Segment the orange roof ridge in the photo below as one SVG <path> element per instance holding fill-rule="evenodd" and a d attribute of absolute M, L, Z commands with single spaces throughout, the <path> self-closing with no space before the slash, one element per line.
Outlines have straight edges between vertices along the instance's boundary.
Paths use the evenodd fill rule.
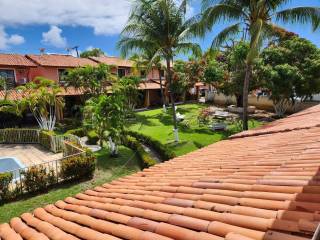
<path fill-rule="evenodd" d="M 277 120 L 271 123 L 258 128 L 242 132 L 234 135 L 229 138 L 231 139 L 240 138 L 254 136 L 277 133 L 282 132 L 287 132 L 291 131 L 311 128 L 316 127 L 320 127 L 320 104 L 309 108 L 305 110 L 291 115 L 285 118 Z"/>

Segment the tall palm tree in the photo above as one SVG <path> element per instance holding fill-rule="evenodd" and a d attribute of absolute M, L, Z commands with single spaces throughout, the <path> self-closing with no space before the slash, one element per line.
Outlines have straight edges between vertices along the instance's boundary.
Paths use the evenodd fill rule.
<path fill-rule="evenodd" d="M 291 0 L 202 0 L 203 10 L 202 16 L 197 33 L 203 35 L 212 29 L 213 25 L 222 20 L 226 20 L 231 22 L 231 24 L 219 33 L 212 42 L 212 47 L 218 47 L 232 37 L 237 37 L 242 31 L 242 38 L 250 43 L 250 50 L 246 59 L 246 69 L 243 92 L 243 129 L 248 130 L 248 117 L 247 113 L 248 101 L 248 92 L 250 80 L 252 77 L 252 68 L 254 60 L 258 57 L 260 49 L 264 39 L 274 36 L 279 27 L 275 24 L 276 22 L 289 23 L 312 23 L 314 31 L 319 26 L 320 12 L 320 8 L 314 7 L 298 7 L 286 9 L 283 9 L 284 5 L 293 1 Z"/>
<path fill-rule="evenodd" d="M 164 58 L 166 62 L 166 68 L 168 83 L 170 88 L 172 81 L 172 63 L 176 54 L 180 52 L 186 52 L 191 51 L 196 52 L 200 52 L 200 48 L 199 45 L 187 41 L 192 37 L 191 31 L 196 20 L 196 18 L 186 19 L 187 0 L 183 0 L 179 6 L 175 0 L 136 0 L 133 5 L 132 12 L 126 25 L 122 32 L 118 45 L 123 55 L 127 55 L 131 51 L 144 49 L 147 45 L 154 46 L 155 50 L 151 62 L 158 57 Z M 177 122 L 174 98 L 172 91 L 170 91 L 170 97 L 172 106 L 175 141 L 179 141 Z"/>

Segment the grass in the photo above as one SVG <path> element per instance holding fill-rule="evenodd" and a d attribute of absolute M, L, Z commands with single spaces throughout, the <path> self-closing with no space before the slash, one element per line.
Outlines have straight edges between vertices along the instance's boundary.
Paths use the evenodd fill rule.
<path fill-rule="evenodd" d="M 179 134 L 180 142 L 176 144 L 173 140 L 174 138 L 172 128 L 172 117 L 169 111 L 165 113 L 160 109 L 141 112 L 136 114 L 136 119 L 130 126 L 131 130 L 150 136 L 160 141 L 161 143 L 166 144 L 179 156 L 195 150 L 226 138 L 231 135 L 239 132 L 239 128 L 234 124 L 228 126 L 228 131 L 216 132 L 211 131 L 207 126 L 199 126 L 197 118 L 201 109 L 207 107 L 207 105 L 193 104 L 187 104 L 183 105 L 178 105 L 178 113 L 185 115 L 185 120 L 179 124 Z M 250 128 L 257 127 L 262 124 L 257 121 L 252 120 L 249 122 Z"/>
<path fill-rule="evenodd" d="M 166 144 L 179 156 L 192 151 L 226 138 L 232 134 L 236 133 L 240 129 L 235 125 L 230 125 L 228 131 L 222 132 L 212 132 L 207 126 L 199 126 L 197 119 L 199 112 L 207 105 L 192 104 L 178 105 L 178 112 L 185 115 L 185 121 L 179 125 L 179 130 L 180 142 L 176 144 L 173 140 L 172 125 L 172 118 L 169 111 L 165 113 L 160 109 L 141 112 L 136 114 L 136 118 L 130 126 L 131 130 L 138 131 L 141 133 L 151 136 L 164 144 Z M 91 180 L 78 183 L 60 185 L 56 188 L 49 190 L 47 193 L 36 196 L 27 196 L 17 201 L 0 206 L 0 223 L 9 221 L 13 217 L 18 216 L 25 212 L 32 212 L 36 207 L 44 206 L 86 190 L 129 174 L 139 170 L 137 157 L 132 150 L 122 146 L 119 149 L 119 158 L 110 158 L 107 150 L 103 149 L 96 153 L 97 159 L 97 169 L 94 178 Z M 250 127 L 256 127 L 262 124 L 255 121 L 250 121 Z"/>
<path fill-rule="evenodd" d="M 97 159 L 97 169 L 94 178 L 88 181 L 84 181 L 80 183 L 66 184 L 57 187 L 44 194 L 33 197 L 28 196 L 15 202 L 10 203 L 0 206 L 0 223 L 7 222 L 12 218 L 20 215 L 25 212 L 30 212 L 38 207 L 53 203 L 57 201 L 94 187 L 113 180 L 120 177 L 130 174 L 139 170 L 136 156 L 133 151 L 125 147 L 121 146 L 119 149 L 119 158 L 110 158 L 107 150 L 103 149 L 96 153 Z"/>

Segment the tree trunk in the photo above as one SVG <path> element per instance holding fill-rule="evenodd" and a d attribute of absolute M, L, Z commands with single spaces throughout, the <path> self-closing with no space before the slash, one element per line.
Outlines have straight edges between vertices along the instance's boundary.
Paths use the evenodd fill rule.
<path fill-rule="evenodd" d="M 162 80 L 161 71 L 161 67 L 158 68 L 159 76 L 160 84 L 161 100 L 163 106 L 163 110 L 166 111 L 166 106 L 164 96 L 163 87 Z"/>
<path fill-rule="evenodd" d="M 242 94 L 240 95 L 236 95 L 236 103 L 237 107 L 243 107 L 243 99 Z"/>
<path fill-rule="evenodd" d="M 252 72 L 252 65 L 249 63 L 247 63 L 246 68 L 246 72 L 244 81 L 243 92 L 243 126 L 243 130 L 248 130 L 248 103 L 249 85 L 250 81 Z"/>
<path fill-rule="evenodd" d="M 169 58 L 166 59 L 167 69 L 167 73 L 169 85 L 170 96 L 172 108 L 173 114 L 173 123 L 174 127 L 173 131 L 174 131 L 175 142 L 179 142 L 178 128 L 177 125 L 176 111 L 175 104 L 174 95 L 172 91 L 171 92 L 172 79 L 171 64 L 170 65 L 171 59 Z"/>

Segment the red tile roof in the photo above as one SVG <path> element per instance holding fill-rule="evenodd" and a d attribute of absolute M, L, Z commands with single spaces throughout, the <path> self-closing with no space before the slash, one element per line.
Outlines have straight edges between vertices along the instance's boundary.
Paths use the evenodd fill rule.
<path fill-rule="evenodd" d="M 87 65 L 95 66 L 98 64 L 97 63 L 89 59 L 85 58 L 80 58 L 74 57 L 70 55 L 49 54 L 44 54 L 42 55 L 26 55 L 26 57 L 30 59 L 40 66 L 53 67 L 62 67 L 66 68 L 83 67 Z"/>
<path fill-rule="evenodd" d="M 17 239 L 128 239 L 137 240 L 265 240 L 310 240 L 320 220 L 320 176 L 319 172 L 320 162 L 320 126 L 310 120 L 319 117 L 320 105 L 274 123 L 270 132 L 253 131 L 237 138 L 225 140 L 126 177 L 114 181 L 35 210 L 32 214 L 26 213 L 0 226 L 0 237 L 6 240 Z M 298 120 L 303 126 L 297 126 Z"/>
<path fill-rule="evenodd" d="M 36 67 L 36 64 L 35 64 L 24 56 L 23 55 L 15 54 L 0 54 L 0 66 L 6 66 L 23 67 Z"/>
<path fill-rule="evenodd" d="M 133 61 L 128 60 L 117 57 L 103 56 L 99 57 L 89 57 L 89 59 L 93 59 L 92 60 L 97 62 L 98 63 L 103 63 L 107 65 L 112 65 L 120 67 L 133 67 Z"/>

